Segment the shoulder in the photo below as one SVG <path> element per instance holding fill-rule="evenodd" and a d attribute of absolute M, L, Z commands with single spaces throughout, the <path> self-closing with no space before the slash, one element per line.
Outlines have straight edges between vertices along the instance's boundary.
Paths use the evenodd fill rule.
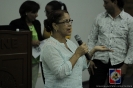
<path fill-rule="evenodd" d="M 132 17 L 130 14 L 124 11 L 122 11 L 122 15 L 126 17 L 129 16 L 127 17 Z"/>
<path fill-rule="evenodd" d="M 124 21 L 125 22 L 128 24 L 132 24 L 133 22 L 133 17 L 128 13 L 123 11 L 122 16 L 122 18 Z"/>
<path fill-rule="evenodd" d="M 100 21 L 101 21 L 101 20 L 106 18 L 107 14 L 107 12 L 105 11 L 101 13 L 100 13 L 95 17 L 94 22 L 98 23 L 96 22 Z"/>
<path fill-rule="evenodd" d="M 131 15 L 123 10 L 122 10 L 120 14 L 120 15 L 122 18 L 126 18 L 131 17 Z"/>
<path fill-rule="evenodd" d="M 26 29 L 26 22 L 20 18 L 12 20 L 9 24 L 12 28 L 14 30 L 18 29 L 16 28 L 22 29 Z"/>
<path fill-rule="evenodd" d="M 41 25 L 40 21 L 38 20 L 34 20 L 33 23 L 36 24 Z"/>
<path fill-rule="evenodd" d="M 73 47 L 74 47 L 74 48 L 78 46 L 74 43 L 74 42 L 69 39 L 67 39 L 67 44 L 68 44 Z"/>
<path fill-rule="evenodd" d="M 104 12 L 98 14 L 97 17 L 98 18 L 102 17 L 106 17 L 107 16 L 107 12 L 104 11 Z"/>
<path fill-rule="evenodd" d="M 122 18 L 129 19 L 133 19 L 133 18 L 129 13 L 125 12 L 123 12 L 122 16 L 124 17 Z"/>
<path fill-rule="evenodd" d="M 47 39 L 45 39 L 44 44 L 42 48 L 42 51 L 40 51 L 44 53 L 42 54 L 47 56 L 49 53 L 55 53 L 60 51 L 60 48 L 58 43 L 54 41 L 49 38 Z"/>
<path fill-rule="evenodd" d="M 49 47 L 54 48 L 52 47 L 57 47 L 58 43 L 55 41 L 50 37 L 46 39 L 45 38 L 45 42 L 44 47 Z"/>
<path fill-rule="evenodd" d="M 69 39 L 66 39 L 68 43 L 70 43 L 74 44 L 74 42 Z"/>
<path fill-rule="evenodd" d="M 15 19 L 10 22 L 10 24 L 17 24 L 23 21 L 19 18 L 17 19 Z"/>

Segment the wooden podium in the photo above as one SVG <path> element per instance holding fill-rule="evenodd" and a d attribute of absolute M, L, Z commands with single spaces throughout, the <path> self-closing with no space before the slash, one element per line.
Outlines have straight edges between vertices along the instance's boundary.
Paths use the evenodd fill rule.
<path fill-rule="evenodd" d="M 20 32 L 12 31 L 0 31 L 0 88 L 32 88 L 31 83 L 32 85 L 31 76 L 31 61 L 32 51 L 31 46 L 32 48 L 31 41 L 31 32 L 29 31 L 18 31 Z"/>

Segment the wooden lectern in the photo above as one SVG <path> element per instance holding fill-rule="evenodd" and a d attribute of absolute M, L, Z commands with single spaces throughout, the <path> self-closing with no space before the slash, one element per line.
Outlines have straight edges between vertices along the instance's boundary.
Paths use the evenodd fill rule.
<path fill-rule="evenodd" d="M 14 31 L 10 31 L 6 30 L 4 31 L 0 31 L 0 88 L 32 88 L 31 73 L 31 65 L 32 51 L 31 46 L 32 48 L 31 41 L 31 32 L 29 31 L 20 31 L 18 32 Z"/>

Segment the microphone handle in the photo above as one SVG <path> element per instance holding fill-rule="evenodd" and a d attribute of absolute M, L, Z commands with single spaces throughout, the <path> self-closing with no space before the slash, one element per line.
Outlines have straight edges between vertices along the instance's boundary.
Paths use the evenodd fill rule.
<path fill-rule="evenodd" d="M 80 40 L 78 41 L 77 41 L 79 45 L 82 45 L 83 42 Z"/>
<path fill-rule="evenodd" d="M 87 54 L 86 52 L 85 57 L 88 59 L 86 60 L 91 60 L 88 52 Z"/>
<path fill-rule="evenodd" d="M 88 52 L 87 54 L 86 52 L 85 57 L 88 59 L 86 60 L 91 60 Z M 81 40 L 80 39 L 80 41 L 77 41 L 80 46 L 83 42 Z"/>

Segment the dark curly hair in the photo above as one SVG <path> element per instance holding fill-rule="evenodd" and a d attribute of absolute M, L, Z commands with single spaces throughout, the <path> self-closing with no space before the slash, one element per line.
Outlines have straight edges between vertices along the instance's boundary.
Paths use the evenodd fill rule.
<path fill-rule="evenodd" d="M 59 1 L 53 1 L 49 2 L 46 6 L 51 6 L 52 8 L 52 10 L 66 10 L 67 12 L 67 8 L 65 4 Z M 46 12 L 47 12 L 47 11 L 46 10 Z"/>
<path fill-rule="evenodd" d="M 117 0 L 117 4 L 120 9 L 123 9 L 124 7 L 124 0 Z M 111 0 L 113 2 L 116 0 Z"/>
<path fill-rule="evenodd" d="M 22 4 L 19 9 L 19 12 L 21 17 L 25 17 L 26 16 L 26 12 L 30 12 L 34 13 L 38 12 L 39 8 L 40 10 L 40 5 L 37 3 L 33 1 L 26 1 L 23 3 Z"/>
<path fill-rule="evenodd" d="M 48 15 L 48 19 L 44 20 L 44 25 L 46 29 L 47 32 L 49 32 L 53 31 L 53 28 L 52 23 L 58 23 L 61 18 L 64 14 L 65 13 L 69 13 L 65 10 L 56 10 L 52 12 L 51 12 L 49 16 Z"/>

